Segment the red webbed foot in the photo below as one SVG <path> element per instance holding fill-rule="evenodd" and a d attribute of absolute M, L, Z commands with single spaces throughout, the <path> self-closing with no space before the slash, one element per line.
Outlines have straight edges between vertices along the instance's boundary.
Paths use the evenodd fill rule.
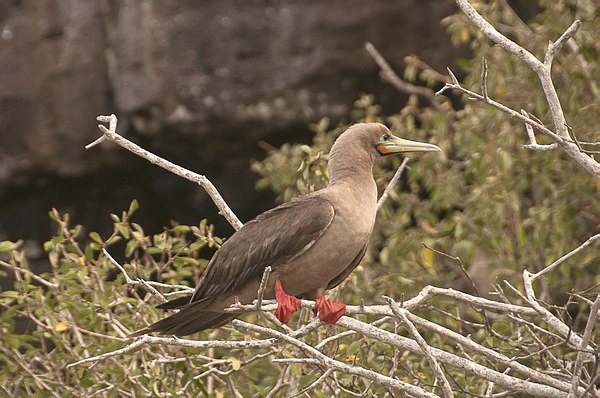
<path fill-rule="evenodd" d="M 316 305 L 314 311 L 316 316 L 322 321 L 328 324 L 335 324 L 342 316 L 346 314 L 346 305 L 340 302 L 334 301 L 323 296 L 316 299 Z"/>
<path fill-rule="evenodd" d="M 293 296 L 286 294 L 282 287 L 281 282 L 276 278 L 274 285 L 276 297 L 278 304 L 276 312 L 276 317 L 281 323 L 286 324 L 290 319 L 293 313 L 299 309 L 301 305 L 301 300 Z"/>

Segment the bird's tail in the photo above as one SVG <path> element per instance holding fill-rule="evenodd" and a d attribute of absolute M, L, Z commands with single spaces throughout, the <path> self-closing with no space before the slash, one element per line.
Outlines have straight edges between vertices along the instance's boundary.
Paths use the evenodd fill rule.
<path fill-rule="evenodd" d="M 192 295 L 186 295 L 170 301 L 161 304 L 156 306 L 155 308 L 160 309 L 177 309 L 189 304 L 192 297 Z"/>
<path fill-rule="evenodd" d="M 205 311 L 201 305 L 194 305 L 198 302 L 194 302 L 185 306 L 178 312 L 151 325 L 145 328 L 130 334 L 129 337 L 135 337 L 151 333 L 156 333 L 160 335 L 167 335 L 184 336 L 207 329 L 219 327 L 229 322 L 239 316 L 239 314 L 231 313 L 213 312 Z"/>

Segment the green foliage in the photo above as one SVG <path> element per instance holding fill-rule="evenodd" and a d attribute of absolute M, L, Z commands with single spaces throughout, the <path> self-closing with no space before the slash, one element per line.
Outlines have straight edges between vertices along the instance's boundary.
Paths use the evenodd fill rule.
<path fill-rule="evenodd" d="M 157 396 L 170 391 L 175 392 L 193 376 L 195 368 L 202 365 L 186 349 L 174 350 L 168 354 L 186 358 L 191 364 L 169 364 L 156 366 L 146 362 L 156 360 L 157 353 L 151 348 L 136 353 L 132 359 L 136 366 L 124 365 L 119 359 L 98 363 L 92 372 L 83 368 L 66 369 L 67 364 L 92 355 L 122 347 L 128 333 L 157 320 L 161 315 L 151 305 L 159 303 L 136 281 L 141 279 L 169 284 L 193 286 L 208 261 L 199 254 L 202 248 L 217 248 L 223 240 L 213 235 L 213 227 L 203 219 L 198 226 L 174 225 L 160 233 L 150 235 L 145 233 L 142 227 L 130 219 L 139 205 L 134 200 L 128 210 L 119 215 L 111 214 L 115 229 L 109 237 L 102 237 L 96 232 L 90 232 L 86 238 L 81 225 L 71 226 L 69 215 L 53 210 L 49 215 L 57 224 L 56 236 L 45 243 L 51 269 L 33 279 L 26 257 L 18 249 L 18 243 L 2 242 L 0 248 L 10 253 L 4 265 L 12 267 L 17 280 L 13 290 L 2 291 L 0 297 L 0 384 L 14 388 L 17 396 L 52 396 L 58 392 L 60 396 L 83 395 L 105 389 L 110 396 L 121 396 L 123 391 L 143 392 L 139 386 L 146 386 L 148 395 L 153 390 Z M 106 250 L 116 257 L 132 280 L 130 284 L 102 250 Z M 16 333 L 15 319 L 26 320 L 29 334 Z M 188 391 L 196 395 L 205 389 L 201 382 L 191 382 Z M 174 368 L 180 367 L 178 377 L 172 378 Z M 235 368 L 235 364 L 223 365 Z"/>

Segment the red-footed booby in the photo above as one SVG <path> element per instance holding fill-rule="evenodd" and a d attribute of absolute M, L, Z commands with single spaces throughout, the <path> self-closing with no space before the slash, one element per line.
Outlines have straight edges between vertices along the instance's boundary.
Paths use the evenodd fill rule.
<path fill-rule="evenodd" d="M 256 298 L 264 271 L 269 265 L 272 269 L 264 290 L 264 299 L 278 299 L 276 316 L 284 324 L 300 306 L 299 298 L 316 299 L 315 314 L 324 322 L 334 324 L 345 312 L 345 305 L 323 297 L 323 293 L 341 283 L 359 263 L 365 254 L 376 216 L 377 189 L 372 172 L 374 164 L 380 157 L 396 153 L 441 151 L 433 144 L 411 141 L 394 136 L 387 127 L 379 123 L 360 123 L 352 126 L 339 136 L 329 154 L 328 168 L 330 181 L 326 188 L 268 210 L 247 223 L 235 233 L 216 251 L 199 281 L 193 296 L 176 299 L 158 306 L 158 308 L 180 308 L 178 312 L 132 334 L 138 336 L 149 333 L 182 336 L 224 325 L 240 315 L 222 311 L 238 300 L 242 303 L 252 303 Z"/>

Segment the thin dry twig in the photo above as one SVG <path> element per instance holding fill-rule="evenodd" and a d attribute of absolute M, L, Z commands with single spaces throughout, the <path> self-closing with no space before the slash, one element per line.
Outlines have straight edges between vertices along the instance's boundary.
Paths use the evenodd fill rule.
<path fill-rule="evenodd" d="M 600 294 L 598 294 L 593 304 L 590 308 L 590 312 L 582 338 L 575 363 L 570 391 L 569 392 L 568 398 L 573 398 L 577 397 L 578 389 L 580 382 L 580 378 L 585 356 L 589 356 L 589 352 L 586 352 L 591 339 L 592 331 L 596 322 L 599 318 L 600 310 Z"/>
<path fill-rule="evenodd" d="M 562 256 L 551 264 L 531 276 L 531 280 L 534 281 L 541 276 L 553 270 L 565 261 L 585 248 L 592 244 L 597 240 L 600 239 L 600 233 L 590 237 L 586 241 L 576 248 L 568 253 Z"/>
<path fill-rule="evenodd" d="M 392 298 L 385 296 L 383 298 L 387 301 L 394 315 L 400 319 L 405 325 L 425 355 L 437 380 L 440 381 L 442 390 L 445 398 L 450 398 L 454 396 L 452 389 L 440 366 L 427 343 L 419 333 L 417 329 L 407 316 L 407 311 L 399 306 Z"/>
<path fill-rule="evenodd" d="M 259 288 L 257 294 L 256 304 L 255 305 L 257 310 L 260 310 L 262 306 L 263 298 L 267 282 L 268 282 L 271 271 L 271 267 L 267 266 L 264 271 Z"/>
<path fill-rule="evenodd" d="M 232 323 L 234 327 L 244 330 L 258 333 L 276 338 L 298 347 L 318 361 L 322 365 L 334 370 L 356 375 L 372 380 L 388 388 L 405 392 L 418 397 L 437 397 L 436 395 L 428 392 L 419 387 L 394 379 L 371 370 L 356 366 L 349 365 L 331 358 L 307 344 L 293 337 L 271 329 L 251 324 L 235 319 Z"/>
<path fill-rule="evenodd" d="M 572 141 L 569 136 L 567 125 L 561 103 L 553 83 L 551 72 L 552 63 L 554 56 L 578 30 L 581 24 L 577 19 L 555 42 L 551 42 L 542 62 L 531 53 L 499 32 L 466 0 L 455 0 L 463 12 L 477 27 L 483 33 L 491 40 L 509 53 L 525 62 L 535 72 L 538 77 L 548 104 L 556 133 L 548 134 L 548 129 L 540 130 L 552 137 L 561 149 L 565 152 L 582 167 L 596 178 L 600 178 L 600 164 L 587 154 L 582 152 Z M 489 104 L 528 123 L 534 128 L 539 129 L 536 125 L 527 120 L 524 116 L 500 104 L 493 102 L 482 95 L 472 97 Z M 446 86 L 458 89 L 460 85 L 455 82 Z"/>
<path fill-rule="evenodd" d="M 14 272 L 23 273 L 21 274 L 26 274 L 36 281 L 50 288 L 54 288 L 55 289 L 59 287 L 58 285 L 47 280 L 34 273 L 34 272 L 28 269 L 20 267 L 18 268 L 4 261 L 0 260 L 0 266 L 1 266 Z"/>
<path fill-rule="evenodd" d="M 420 86 L 409 83 L 400 78 L 385 59 L 379 52 L 372 43 L 366 41 L 365 47 L 371 56 L 378 65 L 380 69 L 380 76 L 382 80 L 390 84 L 401 92 L 411 95 L 416 95 L 424 98 L 435 108 L 444 113 L 438 99 L 437 99 L 433 90 L 427 87 Z"/>
<path fill-rule="evenodd" d="M 113 113 L 109 116 L 98 116 L 97 120 L 101 122 L 108 122 L 109 126 L 108 130 L 104 125 L 97 125 L 104 135 L 86 146 L 87 150 L 106 140 L 110 140 L 131 152 L 143 158 L 160 167 L 201 186 L 209 195 L 219 210 L 219 214 L 223 215 L 230 225 L 237 230 L 243 225 L 224 200 L 214 185 L 204 175 L 200 175 L 166 160 L 144 149 L 125 138 L 116 132 L 117 122 L 117 118 Z"/>
<path fill-rule="evenodd" d="M 557 143 L 542 145 L 538 144 L 532 126 L 527 123 L 524 123 L 525 128 L 531 144 L 524 144 L 523 147 L 529 149 L 537 151 L 546 151 L 553 150 L 559 147 Z M 525 118 L 530 118 L 530 115 L 523 109 L 521 109 L 521 113 Z"/>
<path fill-rule="evenodd" d="M 580 336 L 573 332 L 571 328 L 538 303 L 532 284 L 531 274 L 527 270 L 523 270 L 523 277 L 524 289 L 526 293 L 526 299 L 532 308 L 536 310 L 541 317 L 557 332 L 561 335 L 571 344 L 576 347 L 581 346 L 582 340 Z"/>
<path fill-rule="evenodd" d="M 377 203 L 377 209 L 379 210 L 387 198 L 390 192 L 395 186 L 398 182 L 406 166 L 410 159 L 411 158 L 405 157 L 400 165 L 394 174 L 392 178 L 386 187 L 383 193 L 379 199 Z"/>

